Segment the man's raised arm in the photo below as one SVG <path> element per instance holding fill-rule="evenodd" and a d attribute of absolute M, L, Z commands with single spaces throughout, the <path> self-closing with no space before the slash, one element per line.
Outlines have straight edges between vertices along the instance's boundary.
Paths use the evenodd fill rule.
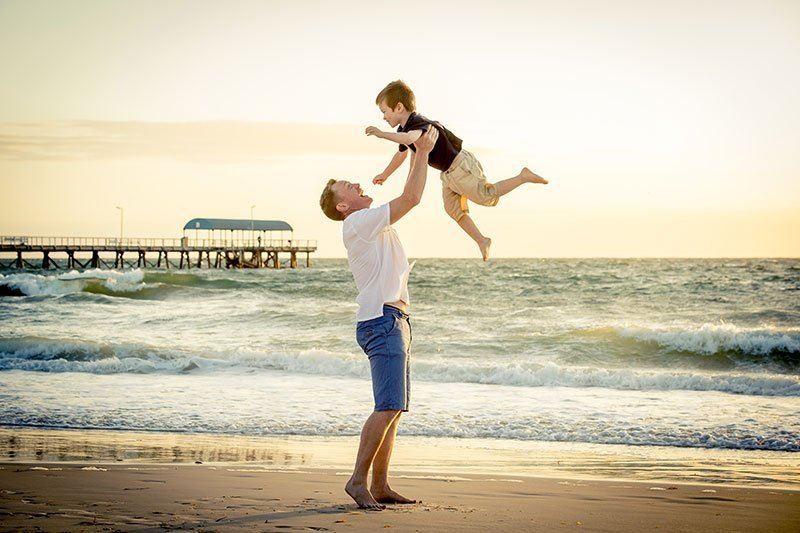
<path fill-rule="evenodd" d="M 390 202 L 390 224 L 394 224 L 414 207 L 420 203 L 427 178 L 428 157 L 435 144 L 438 137 L 438 129 L 431 127 L 428 132 L 421 136 L 415 143 L 417 151 L 413 158 L 411 167 L 403 193 L 397 198 Z"/>

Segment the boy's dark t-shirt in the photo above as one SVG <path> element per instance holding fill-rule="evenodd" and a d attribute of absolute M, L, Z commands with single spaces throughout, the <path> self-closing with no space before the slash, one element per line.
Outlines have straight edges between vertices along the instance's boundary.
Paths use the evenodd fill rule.
<path fill-rule="evenodd" d="M 444 171 L 448 170 L 453 161 L 461 150 L 462 146 L 462 140 L 455 135 L 437 121 L 433 121 L 413 111 L 404 126 L 399 126 L 397 132 L 407 132 L 417 130 L 421 130 L 426 133 L 431 124 L 439 131 L 439 136 L 435 145 L 429 155 L 429 165 L 437 170 Z M 399 151 L 406 151 L 409 147 L 416 153 L 416 147 L 412 144 L 409 146 L 399 144 Z"/>

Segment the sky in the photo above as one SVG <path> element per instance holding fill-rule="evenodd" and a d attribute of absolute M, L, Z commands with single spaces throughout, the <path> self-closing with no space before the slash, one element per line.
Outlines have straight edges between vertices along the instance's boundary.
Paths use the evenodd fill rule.
<path fill-rule="evenodd" d="M 513 176 L 526 165 L 551 181 L 547 186 L 525 186 L 502 198 L 497 208 L 472 207 L 475 222 L 492 240 L 497 257 L 799 257 L 800 243 L 800 3 L 794 1 L 708 2 L 595 1 L 534 2 L 287 2 L 203 1 L 53 2 L 0 0 L 0 235 L 115 236 L 122 205 L 127 237 L 178 237 L 185 222 L 194 217 L 249 218 L 252 204 L 255 218 L 287 220 L 294 227 L 296 239 L 317 239 L 321 257 L 344 257 L 340 224 L 327 220 L 318 207 L 320 190 L 329 177 L 359 181 L 379 206 L 400 194 L 408 171 L 407 163 L 381 187 L 370 184 L 396 151 L 396 145 L 362 134 L 368 124 L 388 129 L 374 104 L 375 95 L 389 81 L 402 78 L 414 88 L 420 112 L 447 125 L 481 161 L 491 182 Z M 443 212 L 438 172 L 430 168 L 423 204 L 396 225 L 409 255 L 417 257 L 478 257 L 477 248 Z"/>

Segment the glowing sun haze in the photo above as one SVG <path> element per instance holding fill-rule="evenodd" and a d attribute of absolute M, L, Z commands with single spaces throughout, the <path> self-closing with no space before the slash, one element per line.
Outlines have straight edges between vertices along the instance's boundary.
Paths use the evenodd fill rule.
<path fill-rule="evenodd" d="M 370 180 L 386 166 L 397 145 L 362 135 L 367 124 L 387 129 L 373 101 L 386 82 L 402 77 L 416 92 L 420 112 L 450 127 L 479 158 L 492 181 L 512 176 L 524 163 L 552 181 L 547 187 L 531 186 L 502 199 L 497 208 L 472 208 L 477 222 L 494 240 L 495 256 L 800 256 L 800 98 L 800 3 L 792 1 L 714 2 L 222 2 L 52 2 L 4 0 L 0 10 L 0 235 L 115 235 L 120 206 L 124 206 L 127 236 L 177 237 L 185 221 L 196 216 L 246 218 L 253 203 L 256 218 L 285 219 L 295 227 L 297 238 L 319 239 L 319 256 L 343 256 L 339 225 L 325 219 L 318 207 L 319 192 L 329 176 L 360 181 L 379 205 L 401 192 L 407 163 L 380 188 Z M 431 169 L 422 207 L 397 226 L 411 256 L 477 256 L 473 245 L 442 211 L 438 173 Z"/>

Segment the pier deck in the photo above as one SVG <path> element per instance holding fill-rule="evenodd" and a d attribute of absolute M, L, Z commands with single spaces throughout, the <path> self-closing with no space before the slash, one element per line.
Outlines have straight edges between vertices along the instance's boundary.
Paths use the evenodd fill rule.
<path fill-rule="evenodd" d="M 288 267 L 297 268 L 297 255 L 305 253 L 306 268 L 311 266 L 310 255 L 318 249 L 316 240 L 272 239 L 237 239 L 233 240 L 176 238 L 135 238 L 79 237 L 0 236 L 0 253 L 15 254 L 12 258 L 0 259 L 0 268 L 22 269 L 27 268 L 42 269 L 63 268 L 50 254 L 66 254 L 66 268 L 178 268 L 221 268 L 281 268 L 280 253 L 288 254 Z M 125 257 L 125 253 L 136 256 L 132 261 Z M 35 258 L 29 254 L 37 254 Z"/>

